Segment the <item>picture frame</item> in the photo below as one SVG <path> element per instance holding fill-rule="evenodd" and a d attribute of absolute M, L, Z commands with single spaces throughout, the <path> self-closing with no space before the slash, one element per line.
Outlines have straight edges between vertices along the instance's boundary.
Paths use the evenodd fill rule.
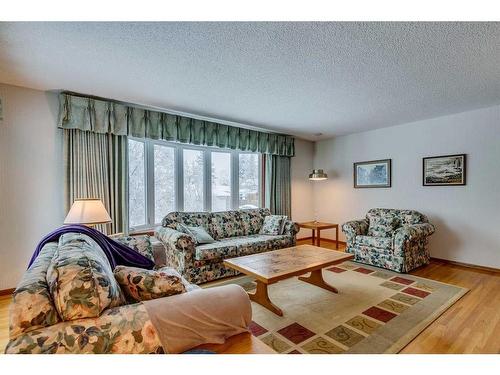
<path fill-rule="evenodd" d="M 392 159 L 382 159 L 380 160 L 366 161 L 353 163 L 354 188 L 390 188 L 392 183 Z"/>
<path fill-rule="evenodd" d="M 466 185 L 466 154 L 454 154 L 450 155 L 445 155 L 428 157 L 424 157 L 422 163 L 422 182 L 423 186 L 461 186 Z"/>

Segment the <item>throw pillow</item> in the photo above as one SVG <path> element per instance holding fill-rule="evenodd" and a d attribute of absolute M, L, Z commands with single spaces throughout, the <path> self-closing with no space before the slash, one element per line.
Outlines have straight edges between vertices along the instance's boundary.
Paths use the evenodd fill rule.
<path fill-rule="evenodd" d="M 265 216 L 263 225 L 259 233 L 261 234 L 274 235 L 279 235 L 281 230 L 282 230 L 282 224 L 286 216 L 278 215 L 269 215 Z"/>
<path fill-rule="evenodd" d="M 375 216 L 370 218 L 368 232 L 368 236 L 379 237 L 391 237 L 394 231 L 399 225 L 399 221 L 397 218 L 390 216 Z"/>
<path fill-rule="evenodd" d="M 113 275 L 111 267 L 103 251 L 91 238 L 85 235 L 72 233 L 61 236 L 57 249 L 48 268 L 46 278 L 50 293 L 57 311 L 62 320 L 66 321 L 84 318 L 94 318 L 99 316 L 104 309 L 122 305 L 125 301 L 121 290 Z"/>
<path fill-rule="evenodd" d="M 169 296 L 186 292 L 186 288 L 181 277 L 170 272 L 160 270 L 148 270 L 139 268 L 122 266 L 117 266 L 114 271 L 114 275 L 126 296 L 132 301 L 136 302 Z"/>
<path fill-rule="evenodd" d="M 189 226 L 188 228 L 194 238 L 195 238 L 196 244 L 204 244 L 211 243 L 215 242 L 214 237 L 213 239 L 204 228 L 200 226 L 199 227 Z"/>

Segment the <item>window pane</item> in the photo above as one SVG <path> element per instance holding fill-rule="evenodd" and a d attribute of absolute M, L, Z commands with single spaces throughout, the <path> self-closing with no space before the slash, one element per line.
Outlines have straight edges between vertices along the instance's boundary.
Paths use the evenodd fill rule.
<path fill-rule="evenodd" d="M 146 195 L 145 172 L 145 143 L 128 139 L 129 159 L 129 226 L 134 227 L 146 224 Z"/>
<path fill-rule="evenodd" d="M 239 208 L 257 208 L 259 205 L 259 154 L 239 154 Z"/>
<path fill-rule="evenodd" d="M 174 148 L 155 144 L 154 147 L 154 209 L 155 223 L 160 223 L 163 218 L 170 212 L 175 211 L 175 157 Z"/>
<path fill-rule="evenodd" d="M 204 211 L 204 154 L 202 151 L 185 149 L 183 153 L 184 183 L 184 211 Z"/>
<path fill-rule="evenodd" d="M 212 211 L 223 211 L 231 209 L 231 153 L 216 152 L 212 152 L 211 156 L 212 196 Z"/>

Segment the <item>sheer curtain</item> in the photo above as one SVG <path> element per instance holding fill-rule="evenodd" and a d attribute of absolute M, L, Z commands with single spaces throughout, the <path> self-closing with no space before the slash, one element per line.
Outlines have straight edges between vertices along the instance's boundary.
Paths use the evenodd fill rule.
<path fill-rule="evenodd" d="M 291 218 L 291 158 L 286 156 L 270 155 L 265 155 L 265 205 L 270 209 L 273 214 L 281 215 L 285 215 Z"/>
<path fill-rule="evenodd" d="M 66 210 L 67 212 L 76 198 L 101 198 L 112 219 L 112 223 L 97 227 L 104 233 L 109 234 L 128 231 L 127 164 L 127 137 L 110 134 L 102 134 L 74 129 L 63 129 L 64 140 L 63 144 L 64 160 L 65 196 Z"/>

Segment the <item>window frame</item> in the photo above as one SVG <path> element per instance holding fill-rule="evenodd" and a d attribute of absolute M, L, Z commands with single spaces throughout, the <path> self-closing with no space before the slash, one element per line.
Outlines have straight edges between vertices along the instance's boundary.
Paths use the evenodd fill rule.
<path fill-rule="evenodd" d="M 230 153 L 231 207 L 232 211 L 239 209 L 239 154 L 254 154 L 258 155 L 258 167 L 259 207 L 263 207 L 264 201 L 264 194 L 263 177 L 261 172 L 263 167 L 263 155 L 256 152 L 241 151 L 211 146 L 203 146 L 158 140 L 132 137 L 127 137 L 131 140 L 143 143 L 145 152 L 144 157 L 145 192 L 146 224 L 134 227 L 130 226 L 130 218 L 128 223 L 129 231 L 138 231 L 150 229 L 162 223 L 155 223 L 155 197 L 154 174 L 154 145 L 170 147 L 174 149 L 174 172 L 175 180 L 174 184 L 175 188 L 174 211 L 184 211 L 184 150 L 195 150 L 203 152 L 204 167 L 203 186 L 203 212 L 212 212 L 212 185 L 211 160 L 212 152 L 226 153 Z M 127 204 L 130 215 L 130 206 L 128 192 L 127 194 Z M 129 171 L 127 171 L 127 188 L 129 183 L 128 179 Z M 127 159 L 128 157 L 128 146 L 127 144 Z"/>

